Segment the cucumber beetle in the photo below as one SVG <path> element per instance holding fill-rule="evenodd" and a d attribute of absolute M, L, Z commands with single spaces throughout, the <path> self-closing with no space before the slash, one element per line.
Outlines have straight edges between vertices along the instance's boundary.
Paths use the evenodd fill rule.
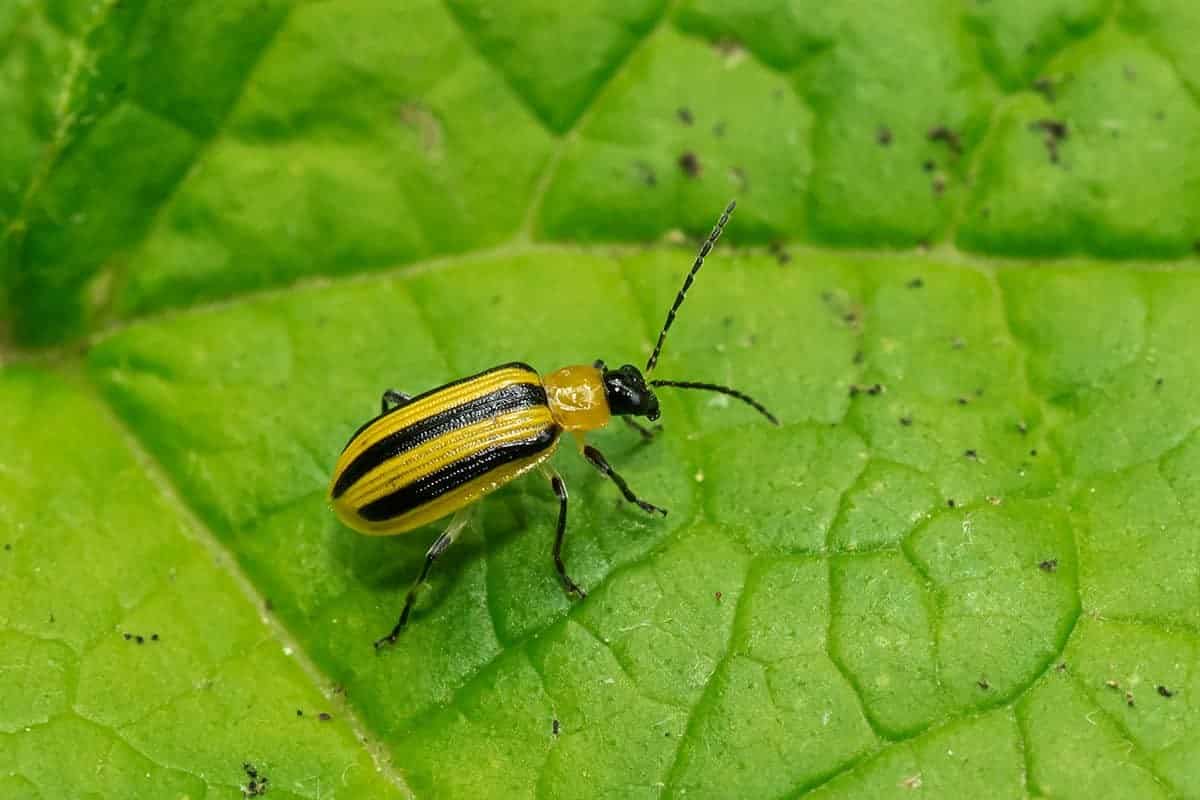
<path fill-rule="evenodd" d="M 568 593 L 587 595 L 567 573 L 561 554 L 566 530 L 568 495 L 563 479 L 544 462 L 553 454 L 563 433 L 572 433 L 584 458 L 616 485 L 626 500 L 648 513 L 665 515 L 667 511 L 638 497 L 598 450 L 584 440 L 587 433 L 604 427 L 617 416 L 649 440 L 655 433 L 632 418 L 659 419 L 660 411 L 654 388 L 678 388 L 717 392 L 747 403 L 774 424 L 779 422 L 764 406 L 740 391 L 714 383 L 645 378 L 653 371 L 675 316 L 705 259 L 715 245 L 736 205 L 731 201 L 701 247 L 669 311 L 644 371 L 630 364 L 611 369 L 600 359 L 591 365 L 568 366 L 543 376 L 519 361 L 501 365 L 413 396 L 389 388 L 382 394 L 380 414 L 363 424 L 350 438 L 337 461 L 329 489 L 329 499 L 338 517 L 352 528 L 369 535 L 400 534 L 453 514 L 452 520 L 427 551 L 421 571 L 408 593 L 397 623 L 389 634 L 375 642 L 376 649 L 394 642 L 406 624 L 416 598 L 434 562 L 453 542 L 468 521 L 467 508 L 486 494 L 533 469 L 542 469 L 560 503 L 552 555 L 555 567 Z"/>

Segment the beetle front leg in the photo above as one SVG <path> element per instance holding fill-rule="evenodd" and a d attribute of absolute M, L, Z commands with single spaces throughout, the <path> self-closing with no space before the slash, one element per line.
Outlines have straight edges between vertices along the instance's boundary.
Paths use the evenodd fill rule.
<path fill-rule="evenodd" d="M 611 466 L 600 452 L 591 445 L 584 445 L 583 450 L 584 457 L 603 474 L 614 482 L 627 501 L 635 504 L 648 513 L 659 513 L 666 517 L 667 510 L 640 499 L 634 494 L 625 481 Z"/>

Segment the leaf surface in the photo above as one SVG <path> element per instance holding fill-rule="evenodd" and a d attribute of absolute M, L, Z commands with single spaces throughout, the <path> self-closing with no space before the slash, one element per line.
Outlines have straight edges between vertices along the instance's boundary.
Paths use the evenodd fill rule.
<path fill-rule="evenodd" d="M 340 3 L 241 0 L 213 8 L 131 0 L 90 4 L 19 2 L 1 13 L 0 211 L 11 338 L 0 374 L 0 566 L 0 795 L 241 797 L 255 767 L 280 797 L 761 797 L 932 796 L 1193 797 L 1200 791 L 1200 437 L 1197 239 L 1200 235 L 1199 72 L 1186 34 L 1200 25 L 1191 4 L 1159 0 L 981 4 L 948 14 L 943 3 L 624 2 L 569 14 L 538 0 L 521 0 L 503 15 L 474 0 Z M 363 538 L 338 524 L 323 499 L 335 455 L 389 387 L 412 393 L 514 358 L 546 371 L 568 363 L 642 363 L 702 234 L 731 195 L 741 204 L 667 340 L 660 376 L 730 383 L 763 400 L 785 423 L 775 429 L 727 398 L 661 389 L 664 433 L 650 444 L 618 425 L 591 438 L 640 495 L 671 510 L 665 520 L 641 514 L 565 445 L 554 459 L 572 493 L 565 559 L 589 598 L 569 600 L 552 569 L 555 497 L 536 474 L 491 496 L 435 571 L 398 646 L 376 655 L 369 643 L 389 629 L 437 528 L 397 537 Z"/>

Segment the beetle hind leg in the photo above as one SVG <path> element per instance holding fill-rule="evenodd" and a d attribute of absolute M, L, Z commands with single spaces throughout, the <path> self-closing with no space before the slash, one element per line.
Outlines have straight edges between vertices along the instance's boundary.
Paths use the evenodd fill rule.
<path fill-rule="evenodd" d="M 414 604 L 428 576 L 430 569 L 439 556 L 443 554 L 455 540 L 470 518 L 471 510 L 469 506 L 457 512 L 448 527 L 433 543 L 427 552 L 420 574 L 407 593 L 404 605 L 398 621 L 389 634 L 375 641 L 374 646 L 377 651 L 387 645 L 394 644 L 407 623 Z"/>
<path fill-rule="evenodd" d="M 406 404 L 412 400 L 413 396 L 407 394 L 393 389 L 387 389 L 382 393 L 381 400 L 381 414 L 386 413 L 390 410 L 394 409 Z M 390 409 L 388 403 L 392 404 Z"/>

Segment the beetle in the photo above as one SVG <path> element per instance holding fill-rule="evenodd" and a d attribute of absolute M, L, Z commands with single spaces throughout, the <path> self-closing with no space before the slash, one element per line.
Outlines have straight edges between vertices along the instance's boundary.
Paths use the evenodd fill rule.
<path fill-rule="evenodd" d="M 522 362 L 507 363 L 413 396 L 389 388 L 382 393 L 380 414 L 364 423 L 350 438 L 337 461 L 329 487 L 329 500 L 337 516 L 351 528 L 369 535 L 401 534 L 453 514 L 452 520 L 427 551 L 421 571 L 408 592 L 399 619 L 389 634 L 375 642 L 376 649 L 395 642 L 407 623 L 415 601 L 435 561 L 448 549 L 465 525 L 472 502 L 537 467 L 543 471 L 560 503 L 552 556 L 558 574 L 567 592 L 583 599 L 587 594 L 567 573 L 562 557 L 569 495 L 561 476 L 544 462 L 554 453 L 563 433 L 572 433 L 584 458 L 616 485 L 625 499 L 648 513 L 666 515 L 667 511 L 638 497 L 598 450 L 586 442 L 586 433 L 603 428 L 617 416 L 649 440 L 655 432 L 632 419 L 640 416 L 652 422 L 661 416 L 654 388 L 667 387 L 717 392 L 745 402 L 778 426 L 779 420 L 759 402 L 734 388 L 706 382 L 650 379 L 631 363 L 612 369 L 599 359 L 591 365 L 567 366 L 543 376 Z M 647 375 L 655 368 L 667 334 L 694 279 L 725 228 L 736 204 L 731 201 L 702 245 L 666 317 L 644 371 Z"/>

